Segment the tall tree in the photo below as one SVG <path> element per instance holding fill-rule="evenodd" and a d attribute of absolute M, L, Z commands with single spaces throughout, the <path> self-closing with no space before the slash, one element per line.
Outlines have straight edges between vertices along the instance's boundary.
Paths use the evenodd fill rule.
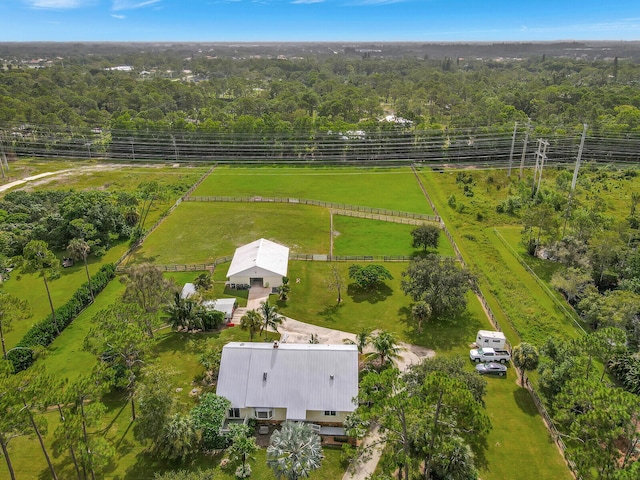
<path fill-rule="evenodd" d="M 584 478 L 613 478 L 620 469 L 625 466 L 625 453 L 620 450 L 618 443 L 624 435 L 632 442 L 638 438 L 637 423 L 637 415 L 640 410 L 640 401 L 638 396 L 617 388 L 611 388 L 597 380 L 586 380 L 582 378 L 575 378 L 568 382 L 561 394 L 557 397 L 555 406 L 558 420 L 565 425 L 572 441 L 568 448 L 568 457 L 574 461 L 578 469 L 578 473 Z"/>
<path fill-rule="evenodd" d="M 309 476 L 311 472 L 319 468 L 323 459 L 320 438 L 306 423 L 294 423 L 288 421 L 282 424 L 281 429 L 273 432 L 267 451 L 267 464 L 271 467 L 277 479 L 296 480 Z"/>
<path fill-rule="evenodd" d="M 153 331 L 158 323 L 157 312 L 169 302 L 177 288 L 174 282 L 165 278 L 161 270 L 156 266 L 149 264 L 139 264 L 131 267 L 121 279 L 126 286 L 123 296 L 124 302 L 138 305 L 145 313 L 150 314 L 145 317 L 146 329 L 148 335 L 153 339 Z"/>
<path fill-rule="evenodd" d="M 142 443 L 149 441 L 154 445 L 158 444 L 164 433 L 175 404 L 170 376 L 168 371 L 157 366 L 148 366 L 141 370 L 141 379 L 136 386 L 135 394 L 138 404 L 138 417 L 133 429 L 135 438 Z"/>
<path fill-rule="evenodd" d="M 354 264 L 349 267 L 349 277 L 360 287 L 364 289 L 368 289 L 372 288 L 385 280 L 392 280 L 393 277 L 389 271 L 383 265 L 371 264 L 364 266 Z"/>
<path fill-rule="evenodd" d="M 423 323 L 427 321 L 431 318 L 432 312 L 431 306 L 427 302 L 420 300 L 413 304 L 411 310 L 413 318 L 417 321 L 418 331 L 421 334 L 422 330 Z"/>
<path fill-rule="evenodd" d="M 521 383 L 524 387 L 524 375 L 525 371 L 534 370 L 538 367 L 539 359 L 539 355 L 536 347 L 523 341 L 522 343 L 514 347 L 512 353 L 512 360 L 515 366 L 520 371 Z"/>
<path fill-rule="evenodd" d="M 374 350 L 370 355 L 372 357 L 377 357 L 379 361 L 379 369 L 381 369 L 388 363 L 400 358 L 400 353 L 403 349 L 398 345 L 394 335 L 391 332 L 381 331 L 372 337 L 370 343 Z"/>
<path fill-rule="evenodd" d="M 8 447 L 10 440 L 21 435 L 25 435 L 30 427 L 29 419 L 23 410 L 18 390 L 19 380 L 17 376 L 13 374 L 11 363 L 1 358 L 0 363 L 0 446 L 11 480 L 15 480 L 16 478 Z"/>
<path fill-rule="evenodd" d="M 2 345 L 3 356 L 6 361 L 7 357 L 7 353 L 4 334 L 11 332 L 13 328 L 13 321 L 22 320 L 28 318 L 31 314 L 29 303 L 11 294 L 0 292 L 0 338 Z"/>
<path fill-rule="evenodd" d="M 459 267 L 453 258 L 447 258 L 434 255 L 428 255 L 423 258 L 412 260 L 407 269 L 402 275 L 401 287 L 405 294 L 410 296 L 415 301 L 423 301 L 430 305 L 434 316 L 452 316 L 461 312 L 466 308 L 466 293 L 473 285 L 475 280 L 473 276 L 467 269 Z"/>
<path fill-rule="evenodd" d="M 259 450 L 254 437 L 250 434 L 248 426 L 243 425 L 230 425 L 230 432 L 231 444 L 227 450 L 227 454 L 232 463 L 236 465 L 235 476 L 238 478 L 248 478 L 251 474 L 251 466 L 247 463 L 251 459 L 255 459 L 251 456 Z"/>
<path fill-rule="evenodd" d="M 38 273 L 41 278 L 43 278 L 52 315 L 52 320 L 58 334 L 60 334 L 60 327 L 56 320 L 55 310 L 51 296 L 48 281 L 57 277 L 60 265 L 59 260 L 49 248 L 46 242 L 39 240 L 32 240 L 23 248 L 23 257 L 24 261 L 23 268 L 23 272 L 28 273 Z"/>
<path fill-rule="evenodd" d="M 278 309 L 276 305 L 271 305 L 268 300 L 261 303 L 260 306 L 259 311 L 263 319 L 263 323 L 262 330 L 265 335 L 265 339 L 267 338 L 267 334 L 270 329 L 276 332 L 278 331 L 278 325 L 282 324 L 284 319 L 278 312 Z"/>
<path fill-rule="evenodd" d="M 84 264 L 85 268 L 85 272 L 87 277 L 89 289 L 92 300 L 95 300 L 89 272 L 87 258 L 91 250 L 90 244 L 85 240 L 81 238 L 73 238 L 69 243 L 67 250 L 71 256 L 75 260 L 82 260 Z"/>
<path fill-rule="evenodd" d="M 437 225 L 424 224 L 413 229 L 411 233 L 412 237 L 412 247 L 415 248 L 423 247 L 423 251 L 426 252 L 427 248 L 436 249 L 438 248 L 440 233 L 440 229 Z"/>
<path fill-rule="evenodd" d="M 191 411 L 191 416 L 193 419 L 195 428 L 199 430 L 202 434 L 202 444 L 205 449 L 209 450 L 220 449 L 226 447 L 226 437 L 219 433 L 222 427 L 228 411 L 231 406 L 231 402 L 224 397 L 216 395 L 212 393 L 206 393 L 201 398 L 199 404 L 194 407 Z"/>
<path fill-rule="evenodd" d="M 344 278 L 343 278 L 338 266 L 332 263 L 330 267 L 330 272 L 329 276 L 326 281 L 326 285 L 328 289 L 333 290 L 335 289 L 337 293 L 337 298 L 336 302 L 339 306 L 342 301 L 341 293 L 345 283 Z"/>
<path fill-rule="evenodd" d="M 249 332 L 250 337 L 250 341 L 253 341 L 254 336 L 262 330 L 264 321 L 263 322 L 263 318 L 258 311 L 254 310 L 248 310 L 241 318 L 240 324 L 240 328 Z"/>
<path fill-rule="evenodd" d="M 291 288 L 290 284 L 289 283 L 289 278 L 285 276 L 286 277 L 282 277 L 282 285 L 279 287 L 278 292 L 279 296 L 279 300 L 283 302 L 287 302 Z"/>
<path fill-rule="evenodd" d="M 102 362 L 112 370 L 116 386 L 126 389 L 131 403 L 132 419 L 136 419 L 134 395 L 137 378 L 148 354 L 153 346 L 152 341 L 138 322 L 139 310 L 125 304 L 114 304 L 109 308 L 98 312 L 92 320 L 94 325 L 85 339 L 84 348 L 99 356 Z"/>

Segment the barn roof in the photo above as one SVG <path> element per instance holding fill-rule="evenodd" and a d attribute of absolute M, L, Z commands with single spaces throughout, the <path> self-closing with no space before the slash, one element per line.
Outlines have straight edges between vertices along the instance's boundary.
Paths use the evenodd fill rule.
<path fill-rule="evenodd" d="M 227 273 L 227 278 L 240 274 L 248 270 L 258 268 L 271 272 L 279 276 L 287 276 L 289 248 L 274 242 L 262 238 L 236 249 L 231 264 Z"/>
<path fill-rule="evenodd" d="M 296 344 L 279 344 L 276 349 L 272 343 L 248 343 L 232 342 L 223 347 L 216 394 L 229 398 L 234 408 L 287 408 L 286 418 L 292 420 L 305 420 L 307 411 L 333 411 L 350 412 L 355 410 L 356 406 L 353 401 L 358 392 L 358 353 L 356 345 Z"/>

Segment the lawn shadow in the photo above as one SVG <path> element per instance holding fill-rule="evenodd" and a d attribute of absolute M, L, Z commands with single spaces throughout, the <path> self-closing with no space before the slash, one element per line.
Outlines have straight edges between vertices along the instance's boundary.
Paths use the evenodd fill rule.
<path fill-rule="evenodd" d="M 536 406 L 528 390 L 525 388 L 519 386 L 513 393 L 515 402 L 522 412 L 530 416 L 535 416 L 539 414 Z"/>
<path fill-rule="evenodd" d="M 448 351 L 467 347 L 469 343 L 474 340 L 479 329 L 483 328 L 483 324 L 474 314 L 467 310 L 455 316 L 436 318 L 422 323 L 422 331 L 418 331 L 418 324 L 412 315 L 410 306 L 403 306 L 398 310 L 397 317 L 400 322 L 405 325 L 405 334 L 410 338 L 412 343 L 430 348 L 436 348 L 440 351 Z"/>
<path fill-rule="evenodd" d="M 490 471 L 488 461 L 485 454 L 488 449 L 487 439 L 486 435 L 476 437 L 470 443 L 474 456 L 474 461 L 475 467 L 479 470 Z"/>
<path fill-rule="evenodd" d="M 358 303 L 367 302 L 371 304 L 375 304 L 379 302 L 384 301 L 393 294 L 392 288 L 383 283 L 378 283 L 370 288 L 365 289 L 353 283 L 348 285 L 347 290 L 347 295 L 349 295 L 354 303 Z"/>
<path fill-rule="evenodd" d="M 165 473 L 169 471 L 182 470 L 193 472 L 210 469 L 215 465 L 219 464 L 222 454 L 218 454 L 213 456 L 197 456 L 194 458 L 186 460 L 182 462 L 178 460 L 170 461 L 160 459 L 155 455 L 147 451 L 137 454 L 135 463 L 125 472 L 124 476 L 117 476 L 111 477 L 115 480 L 136 480 L 149 477 L 149 472 L 160 473 Z"/>
<path fill-rule="evenodd" d="M 339 311 L 343 304 L 329 304 L 331 305 L 326 305 L 323 309 L 317 312 L 317 315 L 321 316 L 325 321 L 334 323 L 338 320 L 337 315 Z"/>

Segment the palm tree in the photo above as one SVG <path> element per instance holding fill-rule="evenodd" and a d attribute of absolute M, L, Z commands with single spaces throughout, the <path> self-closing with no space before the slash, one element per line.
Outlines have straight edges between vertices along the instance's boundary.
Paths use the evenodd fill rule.
<path fill-rule="evenodd" d="M 194 300 L 187 298 L 183 298 L 179 292 L 174 292 L 174 301 L 167 306 L 165 310 L 169 316 L 169 320 L 173 328 L 185 327 L 190 330 L 193 327 L 198 327 L 198 305 Z"/>
<path fill-rule="evenodd" d="M 252 341 L 255 334 L 261 331 L 263 323 L 263 319 L 261 315 L 255 310 L 251 310 L 246 312 L 246 314 L 241 317 L 240 324 L 240 328 L 243 330 L 248 330 L 250 337 L 250 341 Z"/>
<path fill-rule="evenodd" d="M 51 310 L 52 317 L 52 321 L 58 335 L 60 334 L 60 329 L 57 322 L 53 303 L 48 283 L 48 279 L 57 278 L 60 262 L 53 252 L 48 248 L 48 244 L 41 240 L 32 240 L 23 248 L 23 255 L 24 263 L 22 269 L 24 273 L 38 273 L 44 282 Z"/>
<path fill-rule="evenodd" d="M 261 330 L 265 332 L 265 341 L 267 338 L 267 333 L 270 327 L 273 331 L 277 332 L 278 325 L 282 324 L 284 319 L 278 312 L 277 306 L 269 304 L 268 300 L 260 304 L 260 312 L 262 316 L 264 322 Z"/>
<path fill-rule="evenodd" d="M 289 284 L 289 278 L 285 276 L 286 277 L 282 277 L 282 284 L 279 288 L 279 300 L 283 302 L 285 302 L 288 300 L 289 294 L 291 288 Z"/>
<path fill-rule="evenodd" d="M 395 338 L 393 334 L 385 331 L 381 331 L 371 339 L 371 344 L 375 351 L 369 354 L 370 357 L 375 357 L 379 358 L 379 368 L 382 369 L 384 365 L 393 360 L 400 358 L 399 352 L 401 352 L 402 348 L 398 346 Z"/>
<path fill-rule="evenodd" d="M 311 472 L 319 468 L 323 458 L 320 439 L 313 431 L 309 425 L 302 423 L 295 423 L 286 421 L 282 426 L 281 430 L 277 430 L 272 434 L 267 452 L 267 464 L 271 467 L 277 479 L 296 480 L 304 477 L 308 477 Z"/>
<path fill-rule="evenodd" d="M 525 342 L 524 342 L 514 347 L 512 351 L 512 360 L 517 369 L 520 371 L 521 381 L 521 385 L 524 386 L 524 373 L 528 370 L 533 370 L 538 367 L 539 359 L 539 354 L 535 346 Z"/>
<path fill-rule="evenodd" d="M 344 343 L 355 345 L 357 346 L 358 352 L 361 355 L 368 344 L 369 344 L 371 339 L 370 334 L 370 330 L 364 329 L 357 334 L 355 340 L 345 339 Z"/>
<path fill-rule="evenodd" d="M 87 276 L 89 289 L 92 301 L 95 301 L 91 281 L 91 279 L 88 268 L 87 257 L 91 250 L 91 245 L 85 240 L 81 238 L 73 238 L 67 246 L 67 250 L 71 256 L 74 260 L 78 260 L 82 259 L 84 263 L 86 275 Z"/>

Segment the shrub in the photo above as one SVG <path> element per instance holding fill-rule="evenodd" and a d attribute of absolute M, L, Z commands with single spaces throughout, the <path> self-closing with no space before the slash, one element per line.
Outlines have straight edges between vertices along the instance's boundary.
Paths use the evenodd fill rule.
<path fill-rule="evenodd" d="M 16 346 L 16 349 L 9 353 L 8 358 L 12 364 L 15 372 L 24 370 L 30 366 L 34 360 L 32 348 L 37 347 L 47 347 L 58 335 L 58 329 L 61 333 L 92 301 L 88 284 L 84 282 L 66 303 L 55 310 L 57 328 L 53 321 L 53 316 L 49 315 L 32 326 Z M 115 276 L 115 264 L 105 264 L 92 278 L 92 286 L 95 295 L 102 291 Z"/>

